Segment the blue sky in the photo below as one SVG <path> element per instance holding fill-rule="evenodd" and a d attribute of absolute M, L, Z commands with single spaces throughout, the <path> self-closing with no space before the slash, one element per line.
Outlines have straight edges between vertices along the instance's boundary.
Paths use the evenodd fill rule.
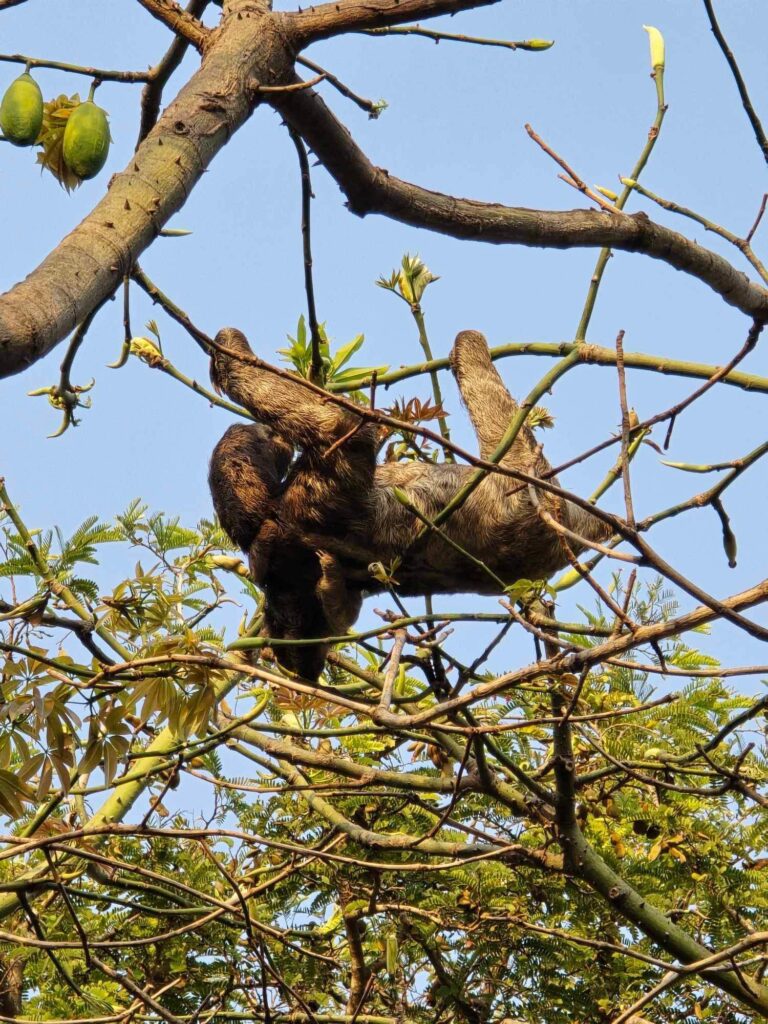
<path fill-rule="evenodd" d="M 349 37 L 318 44 L 307 53 L 364 95 L 390 103 L 376 122 L 324 86 L 323 94 L 374 161 L 402 177 L 445 192 L 522 206 L 563 209 L 582 206 L 581 197 L 557 179 L 557 168 L 524 134 L 527 121 L 589 181 L 610 187 L 633 166 L 656 110 L 644 23 L 658 26 L 667 40 L 667 120 L 643 180 L 647 187 L 744 234 L 752 222 L 766 187 L 765 167 L 699 0 L 504 2 L 430 25 L 450 31 L 515 39 L 552 37 L 557 43 L 547 52 L 529 53 L 412 39 Z M 57 381 L 62 346 L 22 375 L 0 381 L 0 472 L 31 526 L 72 527 L 92 512 L 108 519 L 136 496 L 189 522 L 211 513 L 205 477 L 208 455 L 231 418 L 134 359 L 120 372 L 104 368 L 119 353 L 122 332 L 119 302 L 101 312 L 75 365 L 74 382 L 96 378 L 92 409 L 61 440 L 45 438 L 58 426 L 58 413 L 26 391 Z M 318 167 L 314 173 L 313 234 L 318 311 L 337 345 L 364 331 L 367 342 L 356 361 L 397 365 L 419 359 L 418 343 L 406 307 L 373 285 L 408 252 L 417 252 L 441 279 L 427 294 L 426 313 L 434 351 L 445 356 L 458 329 L 481 328 L 491 343 L 570 340 L 575 332 L 596 251 L 552 252 L 460 242 L 373 217 L 350 216 L 335 183 Z M 160 239 L 141 260 L 147 273 L 210 334 L 227 323 L 244 329 L 261 356 L 272 359 L 304 308 L 297 167 L 294 149 L 274 112 L 263 107 L 219 155 L 174 223 L 193 232 L 187 239 Z M 610 264 L 588 337 L 611 346 L 619 329 L 626 329 L 625 349 L 718 363 L 727 361 L 745 339 L 748 322 L 704 286 L 647 257 L 617 254 Z M 108 181 L 130 158 L 137 133 L 140 87 L 105 83 L 97 99 L 109 111 L 114 142 L 105 171 L 70 197 L 37 170 L 32 153 L 3 145 L 0 151 L 0 227 L 5 243 L 0 269 L 2 291 L 24 276 L 96 204 Z M 0 52 L 138 70 L 158 60 L 169 40 L 169 33 L 132 0 L 33 0 L 0 16 Z M 759 466 L 728 493 L 727 507 L 740 544 L 739 566 L 728 570 L 716 517 L 709 509 L 666 525 L 651 537 L 661 553 L 717 595 L 735 592 L 765 575 L 765 470 Z M 705 463 L 738 457 L 765 439 L 765 398 L 720 386 L 677 423 L 670 459 Z M 610 369 L 582 368 L 567 376 L 547 402 L 558 423 L 545 439 L 551 462 L 561 462 L 615 431 L 619 419 L 616 378 Z M 768 68 L 764 55 L 768 10 L 753 0 L 720 2 L 720 21 L 739 59 L 757 107 L 768 122 Z M 633 466 L 637 513 L 641 516 L 699 489 L 705 481 L 669 470 L 646 448 Z M 159 318 L 166 353 L 186 374 L 207 380 L 207 362 L 186 336 L 134 291 L 132 315 L 137 334 L 151 315 Z M 635 372 L 629 375 L 630 402 L 646 417 L 687 394 L 696 385 Z M 551 362 L 529 357 L 505 361 L 501 370 L 513 394 L 525 393 Z M 711 644 L 724 659 L 765 660 L 758 645 L 722 627 Z M 635 199 L 632 204 L 739 262 L 738 255 L 698 228 Z M 35 74 L 47 98 L 62 92 L 87 94 L 88 80 L 43 69 Z M 614 453 L 565 475 L 562 483 L 586 494 L 601 478 Z M 457 441 L 472 443 L 448 375 L 443 383 Z M 191 55 L 166 90 L 168 101 L 197 64 Z M 135 558 L 124 551 L 105 573 L 129 572 Z M 744 368 L 767 374 L 764 344 Z M 0 89 L 22 69 L 1 64 Z M 428 396 L 424 380 L 405 392 Z M 767 222 L 756 237 L 758 251 L 768 231 Z M 619 490 L 606 503 L 621 510 Z"/>

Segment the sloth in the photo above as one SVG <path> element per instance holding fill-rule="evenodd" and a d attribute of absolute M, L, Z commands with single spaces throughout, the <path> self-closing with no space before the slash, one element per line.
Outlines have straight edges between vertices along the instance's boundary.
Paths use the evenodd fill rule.
<path fill-rule="evenodd" d="M 232 425 L 217 444 L 210 462 L 209 482 L 214 507 L 224 531 L 248 558 L 250 577 L 264 591 L 263 637 L 284 640 L 324 638 L 344 635 L 359 615 L 363 597 L 387 586 L 370 571 L 374 562 L 386 566 L 403 556 L 395 574 L 398 593 L 404 596 L 467 592 L 498 595 L 500 586 L 478 561 L 508 585 L 522 579 L 543 580 L 568 563 L 568 553 L 560 535 L 537 513 L 537 504 L 581 539 L 603 540 L 610 532 L 605 523 L 579 506 L 539 489 L 535 494 L 509 477 L 490 472 L 441 528 L 457 548 L 431 529 L 414 544 L 423 524 L 393 492 L 398 487 L 423 516 L 431 521 L 474 472 L 470 466 L 448 463 L 414 462 L 377 463 L 381 429 L 286 377 L 236 356 L 254 354 L 240 330 L 224 328 L 216 335 L 216 343 L 234 354 L 212 350 L 211 377 L 214 386 L 250 412 L 257 423 Z M 478 440 L 480 457 L 487 460 L 495 450 L 518 408 L 494 366 L 483 334 L 464 330 L 456 336 L 449 361 Z M 275 646 L 275 654 L 285 669 L 314 681 L 324 668 L 328 643 Z M 542 478 L 551 468 L 526 425 L 500 464 Z M 569 541 L 570 550 L 577 554 L 584 546 Z"/>

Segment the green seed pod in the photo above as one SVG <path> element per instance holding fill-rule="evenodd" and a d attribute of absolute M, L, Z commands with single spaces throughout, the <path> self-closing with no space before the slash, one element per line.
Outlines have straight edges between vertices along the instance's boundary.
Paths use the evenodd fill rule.
<path fill-rule="evenodd" d="M 24 72 L 7 89 L 0 104 L 0 126 L 6 139 L 16 146 L 30 146 L 34 144 L 40 132 L 43 118 L 43 98 L 39 86 L 28 72 Z"/>
<path fill-rule="evenodd" d="M 69 115 L 63 137 L 63 158 L 68 168 L 82 180 L 92 179 L 100 172 L 106 161 L 111 140 L 106 112 L 93 102 L 94 87 L 92 85 L 88 100 L 78 105 Z"/>

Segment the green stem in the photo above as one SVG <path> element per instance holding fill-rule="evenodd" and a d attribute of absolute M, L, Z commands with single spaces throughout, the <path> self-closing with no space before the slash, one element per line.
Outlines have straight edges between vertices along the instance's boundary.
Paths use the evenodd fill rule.
<path fill-rule="evenodd" d="M 509 619 L 506 615 L 490 613 L 443 613 L 431 615 L 422 615 L 395 619 L 382 626 L 363 632 L 321 638 L 281 640 L 275 638 L 253 637 L 243 637 L 229 645 L 228 650 L 245 650 L 267 646 L 289 645 L 294 646 L 322 644 L 352 644 L 362 641 L 379 637 L 396 629 L 427 622 L 441 622 L 462 621 L 504 623 Z"/>
<path fill-rule="evenodd" d="M 204 387 L 195 380 L 185 375 L 179 370 L 166 358 L 162 356 L 162 360 L 147 362 L 152 369 L 157 369 L 173 378 L 197 394 L 205 398 L 210 404 L 226 410 L 246 419 L 253 421 L 254 417 L 249 411 L 242 407 L 219 397 L 213 392 Z"/>
<path fill-rule="evenodd" d="M 649 132 L 647 141 L 630 176 L 636 182 L 648 161 L 659 135 L 666 111 L 664 96 L 663 77 L 663 67 L 657 66 L 653 73 L 657 96 L 657 110 L 654 122 Z M 585 338 L 594 308 L 597 296 L 608 261 L 612 254 L 611 248 L 603 248 L 600 253 L 591 278 L 583 311 L 576 333 L 576 339 L 582 342 Z M 632 191 L 632 187 L 625 186 L 621 194 L 614 204 L 619 210 L 623 209 Z"/>
<path fill-rule="evenodd" d="M 711 504 L 713 500 L 719 499 L 723 492 L 742 474 L 753 464 L 768 454 L 768 442 L 764 442 L 746 455 L 735 461 L 733 469 L 711 488 L 693 499 L 689 499 L 647 517 L 638 526 L 639 530 L 646 531 L 663 520 L 674 517 L 693 508 L 701 508 Z"/>
<path fill-rule="evenodd" d="M 615 463 L 608 472 L 603 480 L 593 492 L 588 499 L 591 503 L 596 503 L 622 475 L 623 463 L 623 458 L 621 454 Z M 630 441 L 627 452 L 627 461 L 631 462 L 641 445 L 643 441 L 649 434 L 651 430 L 639 431 Z"/>
<path fill-rule="evenodd" d="M 417 327 L 420 345 L 428 362 L 434 362 L 423 313 L 419 303 L 414 303 L 409 306 Z M 437 370 L 429 370 L 431 380 L 434 402 L 444 413 L 443 399 Z M 451 440 L 450 431 L 444 417 L 442 415 L 438 421 L 440 433 L 447 441 Z M 452 451 L 445 451 L 445 462 L 455 462 L 455 457 Z"/>
<path fill-rule="evenodd" d="M 579 349 L 579 363 L 606 366 L 616 366 L 616 349 L 577 342 L 521 342 L 501 345 L 490 349 L 491 359 L 496 360 L 511 356 L 546 356 L 562 358 Z M 624 352 L 624 366 L 636 369 L 693 379 L 708 379 L 720 369 L 714 365 L 673 359 L 649 354 Z M 406 366 L 377 377 L 377 385 L 386 386 L 427 373 L 448 369 L 450 365 L 448 357 Z M 736 371 L 732 371 L 720 381 L 749 392 L 768 393 L 768 378 Z M 369 387 L 372 382 L 371 377 L 356 382 L 353 386 L 329 382 L 326 390 L 337 393 Z"/>
<path fill-rule="evenodd" d="M 500 594 L 504 592 L 508 584 L 503 580 L 484 562 L 473 555 L 441 529 L 417 507 L 404 496 L 397 494 L 398 499 L 403 506 L 422 523 L 427 530 L 434 532 L 446 543 L 488 576 L 499 589 Z"/>

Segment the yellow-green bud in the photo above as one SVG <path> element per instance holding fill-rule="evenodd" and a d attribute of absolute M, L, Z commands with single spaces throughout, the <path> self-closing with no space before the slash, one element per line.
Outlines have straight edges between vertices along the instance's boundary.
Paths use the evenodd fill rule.
<path fill-rule="evenodd" d="M 249 575 L 247 568 L 241 559 L 235 556 L 219 555 L 212 555 L 205 559 L 206 567 L 217 568 L 245 577 Z"/>
<path fill-rule="evenodd" d="M 665 65 L 665 46 L 664 39 L 660 31 L 656 27 L 644 25 L 643 27 L 649 36 L 651 61 L 651 65 L 654 70 L 658 68 L 664 69 Z"/>
<path fill-rule="evenodd" d="M 615 202 L 618 198 L 617 193 L 612 190 L 599 186 L 595 186 L 597 192 L 613 202 Z"/>
<path fill-rule="evenodd" d="M 151 341 L 144 337 L 133 337 L 130 343 L 130 350 L 132 354 L 139 357 L 149 365 L 153 367 L 161 366 L 165 361 L 164 357 L 157 346 Z"/>
<path fill-rule="evenodd" d="M 524 44 L 524 48 L 530 50 L 545 50 L 551 48 L 554 44 L 554 40 L 536 39 L 529 40 L 526 40 Z"/>
<path fill-rule="evenodd" d="M 396 486 L 391 489 L 397 501 L 402 505 L 406 507 L 410 507 L 411 503 L 405 491 Z"/>
<path fill-rule="evenodd" d="M 732 531 L 730 529 L 723 531 L 723 543 L 725 552 L 728 562 L 730 568 L 735 568 L 737 564 L 737 541 L 735 536 Z"/>
<path fill-rule="evenodd" d="M 637 183 L 635 179 L 623 177 L 619 180 L 625 187 L 632 188 L 636 187 Z"/>

